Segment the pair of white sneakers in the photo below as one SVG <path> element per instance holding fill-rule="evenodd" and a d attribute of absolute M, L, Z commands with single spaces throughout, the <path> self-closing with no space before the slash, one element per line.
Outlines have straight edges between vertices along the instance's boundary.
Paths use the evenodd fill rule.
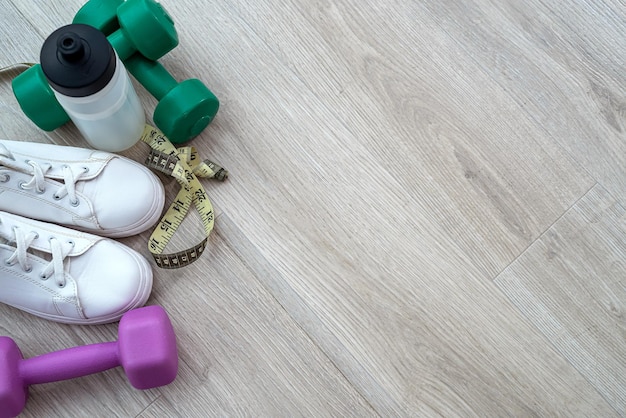
<path fill-rule="evenodd" d="M 144 166 L 128 158 L 102 151 L 47 144 L 0 140 L 0 302 L 52 321 L 74 324 L 99 324 L 117 321 L 127 311 L 144 305 L 151 294 L 153 278 L 151 265 L 140 253 L 112 239 L 139 234 L 154 225 L 160 217 L 164 206 L 164 189 L 157 176 Z"/>

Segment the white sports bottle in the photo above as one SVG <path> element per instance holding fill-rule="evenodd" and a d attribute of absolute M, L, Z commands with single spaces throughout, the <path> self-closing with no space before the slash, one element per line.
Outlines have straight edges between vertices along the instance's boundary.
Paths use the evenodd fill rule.
<path fill-rule="evenodd" d="M 80 24 L 71 24 L 58 29 L 47 38 L 41 50 L 41 67 L 58 101 L 90 145 L 97 149 L 112 152 L 122 151 L 131 147 L 139 140 L 145 125 L 145 114 L 126 70 L 124 66 L 104 34 L 91 26 Z"/>

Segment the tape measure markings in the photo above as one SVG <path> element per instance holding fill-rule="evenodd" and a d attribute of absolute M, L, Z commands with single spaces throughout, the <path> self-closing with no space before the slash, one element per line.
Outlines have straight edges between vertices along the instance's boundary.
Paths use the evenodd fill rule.
<path fill-rule="evenodd" d="M 147 166 L 174 177 L 182 187 L 150 237 L 148 247 L 158 266 L 164 268 L 177 268 L 194 263 L 205 250 L 209 236 L 214 226 L 215 217 L 212 205 L 198 177 L 215 179 L 221 181 L 227 178 L 229 172 L 210 160 L 200 161 L 196 150 L 192 147 L 175 148 L 173 144 L 156 128 L 146 124 L 141 140 L 149 145 L 151 149 L 145 161 Z M 205 233 L 205 239 L 200 243 L 186 250 L 171 254 L 164 254 L 165 248 L 183 221 L 191 207 L 192 202 L 198 211 Z"/>
<path fill-rule="evenodd" d="M 159 267 L 166 269 L 173 269 L 182 267 L 190 264 L 197 260 L 203 252 L 206 247 L 208 241 L 208 237 L 202 240 L 202 242 L 187 250 L 172 254 L 159 254 L 158 257 L 154 257 L 155 261 Z"/>

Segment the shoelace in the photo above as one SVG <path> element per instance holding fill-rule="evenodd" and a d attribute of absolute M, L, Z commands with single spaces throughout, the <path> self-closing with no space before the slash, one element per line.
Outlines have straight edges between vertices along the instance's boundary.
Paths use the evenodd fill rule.
<path fill-rule="evenodd" d="M 32 272 L 32 266 L 29 261 L 27 252 L 34 240 L 39 237 L 38 233 L 33 231 L 25 232 L 20 227 L 13 227 L 14 237 L 8 236 L 5 231 L 0 230 L 0 236 L 10 242 L 14 242 L 16 250 L 9 258 L 5 260 L 5 264 L 12 265 L 18 263 L 25 272 Z M 65 283 L 64 260 L 75 245 L 70 240 L 65 247 L 60 240 L 54 238 L 50 238 L 49 243 L 52 256 L 52 260 L 44 269 L 40 275 L 41 280 L 46 280 L 54 276 L 56 286 L 65 287 Z"/>
<path fill-rule="evenodd" d="M 53 166 L 48 163 L 40 164 L 34 161 L 30 160 L 23 163 L 16 161 L 12 154 L 4 145 L 0 143 L 0 182 L 4 182 L 9 181 L 11 170 L 29 174 L 33 176 L 31 180 L 20 184 L 21 188 L 28 190 L 34 189 L 39 193 L 45 193 L 45 180 L 46 174 Z M 82 172 L 75 174 L 69 166 L 65 165 L 62 168 L 62 172 L 64 184 L 52 195 L 56 199 L 61 199 L 66 196 L 69 196 L 71 204 L 75 206 L 80 203 L 76 195 L 76 182 L 80 180 L 81 176 L 89 170 L 85 167 Z"/>

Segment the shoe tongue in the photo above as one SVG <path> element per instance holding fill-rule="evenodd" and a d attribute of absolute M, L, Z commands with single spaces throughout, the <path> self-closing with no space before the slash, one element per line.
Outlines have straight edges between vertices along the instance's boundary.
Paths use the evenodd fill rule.
<path fill-rule="evenodd" d="M 43 251 L 39 250 L 30 247 L 27 249 L 27 253 L 32 255 L 38 258 L 48 261 L 52 261 L 52 256 L 50 252 Z M 0 237 L 0 245 L 8 249 L 16 250 L 16 245 L 14 241 L 7 240 L 6 238 Z"/>
<path fill-rule="evenodd" d="M 86 178 L 79 177 L 77 181 L 75 183 L 75 190 L 80 193 L 82 194 L 86 194 L 89 198 L 93 198 L 88 194 L 92 192 L 91 191 L 87 185 L 93 183 L 96 179 L 90 177 Z"/>
<path fill-rule="evenodd" d="M 89 271 L 92 260 L 91 254 L 89 251 L 85 253 L 78 256 L 72 257 L 71 256 L 66 258 L 66 271 L 71 272 L 72 278 L 73 276 L 75 280 L 81 277 L 84 277 L 83 272 Z"/>
<path fill-rule="evenodd" d="M 75 184 L 75 190 L 80 193 L 83 194 L 85 189 L 85 183 L 87 183 L 83 180 L 79 179 Z"/>

